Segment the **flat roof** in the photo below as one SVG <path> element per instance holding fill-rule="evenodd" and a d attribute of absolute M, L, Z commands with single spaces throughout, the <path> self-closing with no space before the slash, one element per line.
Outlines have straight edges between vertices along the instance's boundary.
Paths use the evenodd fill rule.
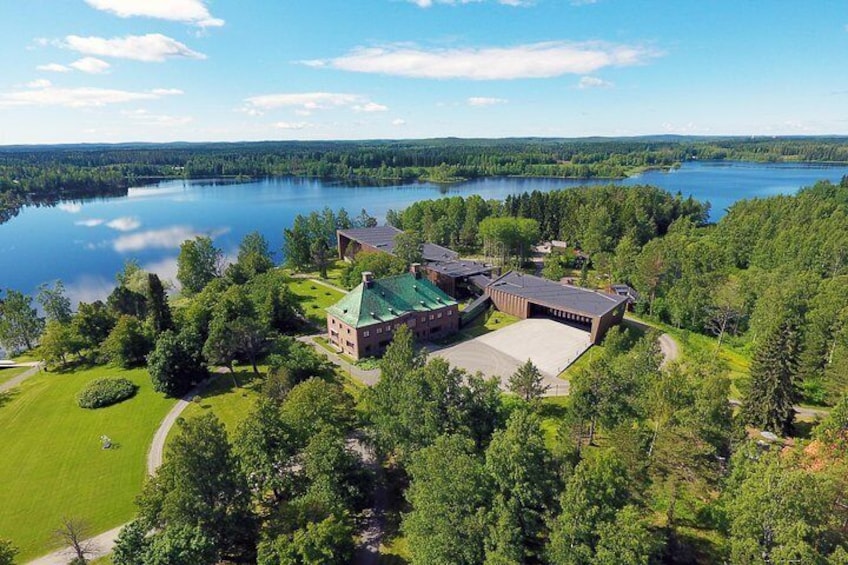
<path fill-rule="evenodd" d="M 510 271 L 490 284 L 487 288 L 491 288 L 524 298 L 533 303 L 553 308 L 561 308 L 572 312 L 586 315 L 592 317 L 599 317 L 608 313 L 626 301 L 625 297 L 559 283 L 531 275 Z"/>
<path fill-rule="evenodd" d="M 432 262 L 426 264 L 427 268 L 450 277 L 457 277 L 477 275 L 487 273 L 492 271 L 493 267 L 480 262 L 473 261 L 453 260 L 452 261 Z"/>
<path fill-rule="evenodd" d="M 387 225 L 368 228 L 359 228 L 343 230 L 338 230 L 339 234 L 351 240 L 373 247 L 390 254 L 394 254 L 395 237 L 403 231 L 392 226 Z M 439 262 L 455 260 L 459 257 L 457 253 L 447 248 L 432 243 L 424 242 L 423 247 L 423 260 L 429 262 Z"/>

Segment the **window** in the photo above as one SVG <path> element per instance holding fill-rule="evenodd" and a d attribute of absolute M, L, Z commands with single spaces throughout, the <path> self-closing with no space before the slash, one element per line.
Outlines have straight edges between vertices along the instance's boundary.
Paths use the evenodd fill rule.
<path fill-rule="evenodd" d="M 332 325 L 336 325 L 336 323 L 335 319 L 331 319 L 331 323 Z"/>
<path fill-rule="evenodd" d="M 382 332 L 382 328 L 377 327 L 376 332 L 377 334 L 381 334 Z"/>
<path fill-rule="evenodd" d="M 391 325 L 389 324 L 387 324 L 386 328 L 385 326 L 385 331 L 387 332 L 391 332 Z"/>
<path fill-rule="evenodd" d="M 421 316 L 420 322 L 421 320 L 422 324 L 424 322 L 426 322 L 426 316 Z"/>
<path fill-rule="evenodd" d="M 363 337 L 367 337 L 366 338 L 370 336 L 370 331 L 366 330 L 363 333 Z"/>
<path fill-rule="evenodd" d="M 443 316 L 442 312 L 440 312 L 437 314 L 437 318 L 441 319 Z"/>
<path fill-rule="evenodd" d="M 453 310 L 448 310 L 447 315 L 448 316 L 452 316 L 453 312 Z"/>
<path fill-rule="evenodd" d="M 431 320 L 431 321 L 435 319 L 435 318 L 434 314 L 430 314 L 429 316 L 429 320 Z"/>

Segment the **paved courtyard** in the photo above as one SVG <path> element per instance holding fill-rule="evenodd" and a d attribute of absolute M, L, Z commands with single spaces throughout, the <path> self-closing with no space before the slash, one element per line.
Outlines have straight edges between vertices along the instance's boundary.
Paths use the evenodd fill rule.
<path fill-rule="evenodd" d="M 448 360 L 451 364 L 465 369 L 472 373 L 480 371 L 487 376 L 501 377 L 502 387 L 506 389 L 507 379 L 526 359 L 531 359 L 542 373 L 549 388 L 548 395 L 558 395 L 567 394 L 568 383 L 556 377 L 572 363 L 590 346 L 589 333 L 548 319 L 528 319 L 468 341 L 436 351 L 433 354 Z"/>

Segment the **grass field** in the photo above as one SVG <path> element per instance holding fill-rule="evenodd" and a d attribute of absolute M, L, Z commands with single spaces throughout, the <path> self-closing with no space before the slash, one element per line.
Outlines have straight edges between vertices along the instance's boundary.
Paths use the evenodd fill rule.
<path fill-rule="evenodd" d="M 325 278 L 320 277 L 320 273 L 317 271 L 301 273 L 316 279 L 322 280 L 337 287 L 343 288 L 344 286 L 341 279 L 343 271 L 347 263 L 341 260 L 336 260 L 327 268 L 327 277 Z"/>
<path fill-rule="evenodd" d="M 191 403 L 181 414 L 181 418 L 188 419 L 199 416 L 207 412 L 213 412 L 225 426 L 231 440 L 238 426 L 246 417 L 254 407 L 258 398 L 262 380 L 254 375 L 251 369 L 236 370 L 236 380 L 240 386 L 236 387 L 233 376 L 228 373 L 220 374 L 200 396 L 199 401 Z M 169 443 L 179 428 L 175 426 L 167 438 Z"/>
<path fill-rule="evenodd" d="M 289 283 L 289 288 L 298 299 L 309 321 L 322 328 L 326 326 L 326 314 L 325 309 L 340 300 L 344 295 L 343 293 L 308 279 L 291 279 Z"/>
<path fill-rule="evenodd" d="M 0 537 L 10 538 L 21 550 L 18 559 L 22 562 L 60 546 L 52 535 L 63 516 L 83 519 L 88 525 L 92 535 L 108 530 L 129 519 L 134 513 L 134 499 L 145 479 L 146 455 L 157 427 L 174 402 L 153 391 L 148 374 L 144 369 L 128 371 L 104 367 L 64 374 L 43 372 L 0 397 L 0 429 L 4 430 L 0 450 Z M 85 411 L 76 405 L 75 396 L 91 379 L 109 376 L 128 378 L 140 386 L 138 395 L 113 407 Z M 99 437 L 108 434 L 115 446 L 112 450 L 102 450 Z"/>

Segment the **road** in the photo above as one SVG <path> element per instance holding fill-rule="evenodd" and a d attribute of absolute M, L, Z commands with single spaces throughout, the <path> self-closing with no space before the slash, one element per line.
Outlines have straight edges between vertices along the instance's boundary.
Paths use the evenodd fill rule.
<path fill-rule="evenodd" d="M 43 367 L 43 363 L 39 362 L 29 362 L 25 363 L 20 363 L 7 366 L 10 368 L 25 367 L 30 367 L 30 369 L 2 384 L 0 384 L 0 394 L 1 394 L 17 386 L 34 375 L 38 374 Z"/>

